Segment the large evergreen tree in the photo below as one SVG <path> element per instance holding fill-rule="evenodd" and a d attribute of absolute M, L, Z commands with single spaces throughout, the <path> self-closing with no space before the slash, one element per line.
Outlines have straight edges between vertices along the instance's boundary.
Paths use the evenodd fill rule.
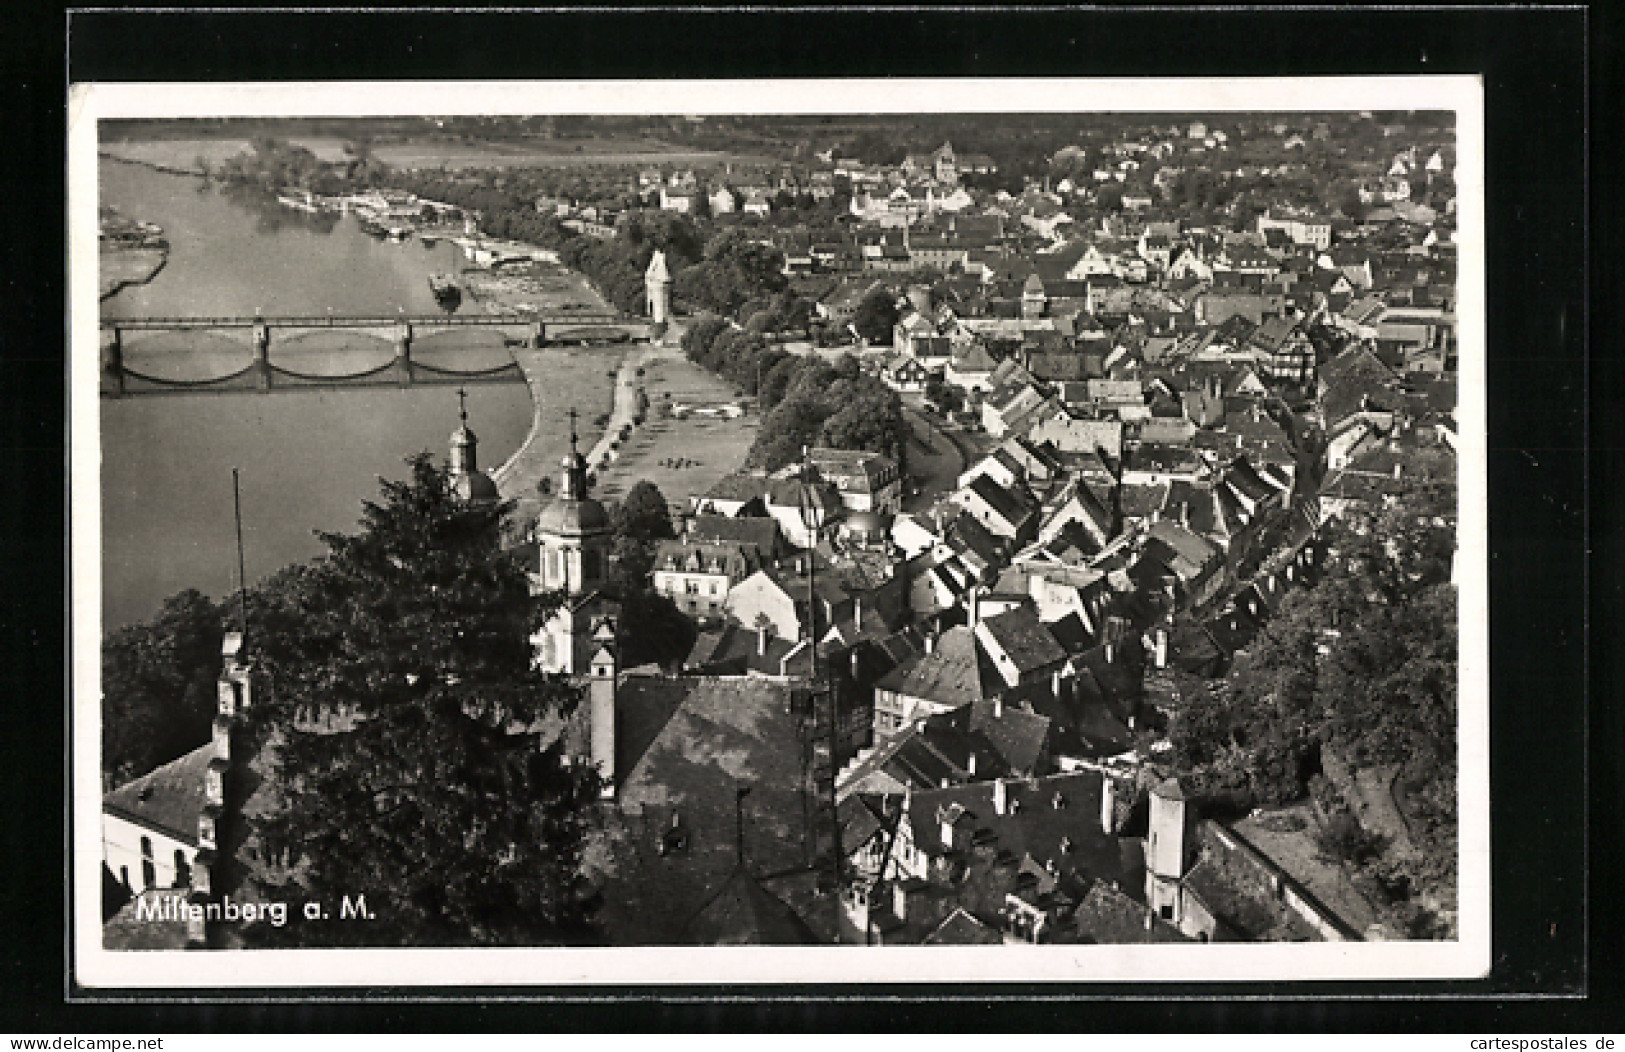
<path fill-rule="evenodd" d="M 383 500 L 367 503 L 359 534 L 323 536 L 329 552 L 320 562 L 279 575 L 256 595 L 248 642 L 264 681 L 254 713 L 275 789 L 250 829 L 267 864 L 255 875 L 271 898 L 324 902 L 330 916 L 321 922 L 294 918 L 266 938 L 299 945 L 445 945 L 546 944 L 584 939 L 590 903 L 581 869 L 589 803 L 598 789 L 593 773 L 567 764 L 555 731 L 578 700 L 575 689 L 532 669 L 527 636 L 541 616 L 517 556 L 500 546 L 508 506 L 468 505 L 454 497 L 446 474 L 425 453 L 411 460 L 408 481 L 383 483 Z M 364 894 L 372 920 L 340 919 L 340 902 Z"/>

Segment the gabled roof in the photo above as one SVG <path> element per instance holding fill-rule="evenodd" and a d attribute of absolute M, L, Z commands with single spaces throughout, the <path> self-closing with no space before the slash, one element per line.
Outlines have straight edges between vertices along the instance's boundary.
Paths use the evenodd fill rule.
<path fill-rule="evenodd" d="M 1015 492 L 1001 485 L 985 473 L 977 476 L 965 488 L 981 499 L 991 510 L 1012 527 L 1018 527 L 1035 513 L 1035 508 Z"/>
<path fill-rule="evenodd" d="M 754 547 L 761 559 L 771 561 L 779 545 L 776 521 L 768 517 L 733 517 L 709 514 L 696 516 L 688 523 L 689 539 L 700 542 L 728 541 Z"/>
<path fill-rule="evenodd" d="M 981 619 L 980 626 L 1012 660 L 1019 674 L 1025 674 L 1064 662 L 1066 653 L 1031 608 L 1024 605 Z"/>
<path fill-rule="evenodd" d="M 760 882 L 743 868 L 739 866 L 689 921 L 684 930 L 684 943 L 692 945 L 811 945 L 819 941 L 806 923 L 788 905 L 765 889 Z"/>
<path fill-rule="evenodd" d="M 1073 926 L 1082 942 L 1100 944 L 1175 943 L 1192 941 L 1174 927 L 1155 915 L 1144 903 L 1132 899 L 1116 886 L 1096 881 L 1074 913 Z"/>
<path fill-rule="evenodd" d="M 1200 574 L 1218 553 L 1211 544 L 1188 528 L 1166 519 L 1160 519 L 1150 527 L 1144 554 L 1159 560 L 1183 580 L 1192 580 Z"/>
<path fill-rule="evenodd" d="M 208 769 L 215 756 L 213 743 L 208 743 L 109 792 L 103 798 L 103 810 L 154 830 L 183 843 L 197 845 L 198 821 L 206 803 L 205 789 Z"/>
<path fill-rule="evenodd" d="M 765 496 L 771 487 L 771 480 L 763 476 L 743 474 L 732 474 L 719 479 L 702 495 L 702 499 L 748 502 L 753 499 Z"/>
<path fill-rule="evenodd" d="M 952 913 L 930 934 L 923 940 L 922 945 L 1002 945 L 1003 937 L 999 931 L 977 919 L 961 907 L 956 907 Z"/>
<path fill-rule="evenodd" d="M 894 670 L 881 680 L 879 686 L 909 697 L 920 698 L 953 710 L 986 697 L 985 684 L 991 685 L 982 665 L 977 644 L 971 629 L 959 625 L 943 633 L 931 652 Z"/>
<path fill-rule="evenodd" d="M 964 828 L 967 842 L 978 839 L 978 833 L 989 834 L 988 846 L 1013 859 L 1029 858 L 1043 871 L 1045 863 L 1053 863 L 1061 886 L 1081 897 L 1085 888 L 1095 880 L 1116 881 L 1126 886 L 1137 886 L 1143 870 L 1126 860 L 1115 837 L 1102 831 L 1099 820 L 1102 775 L 1094 771 L 1080 772 L 1005 783 L 1006 800 L 1016 805 L 1001 816 L 994 809 L 994 784 L 987 781 L 913 793 L 908 818 L 915 846 L 937 856 L 943 853 L 938 816 L 956 803 L 962 809 L 955 826 Z"/>
<path fill-rule="evenodd" d="M 973 704 L 970 711 L 969 730 L 985 737 L 1013 774 L 1030 776 L 1038 773 L 1038 768 L 1050 739 L 1052 719 L 1007 703 L 995 716 L 995 707 L 991 701 L 985 700 Z"/>

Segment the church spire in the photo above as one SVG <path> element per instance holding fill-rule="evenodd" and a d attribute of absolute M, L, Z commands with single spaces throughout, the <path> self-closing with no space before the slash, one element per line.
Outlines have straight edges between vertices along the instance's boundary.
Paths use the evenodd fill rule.
<path fill-rule="evenodd" d="M 564 500 L 580 501 L 587 497 L 586 471 L 587 467 L 585 457 L 581 455 L 577 448 L 578 440 L 576 426 L 577 411 L 572 406 L 568 412 L 570 422 L 569 441 L 569 452 L 564 459 L 560 497 Z"/>
<path fill-rule="evenodd" d="M 477 448 L 477 438 L 467 425 L 468 416 L 466 408 L 466 390 L 459 386 L 457 393 L 459 400 L 459 413 L 460 425 L 452 434 L 450 440 L 450 474 L 455 478 L 471 474 L 477 470 L 476 452 Z"/>

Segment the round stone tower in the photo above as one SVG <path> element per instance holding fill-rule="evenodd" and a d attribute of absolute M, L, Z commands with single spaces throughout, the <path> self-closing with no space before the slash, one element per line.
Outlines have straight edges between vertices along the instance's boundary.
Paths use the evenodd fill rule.
<path fill-rule="evenodd" d="M 664 251 L 654 251 L 645 277 L 649 319 L 656 324 L 663 324 L 668 320 L 669 310 L 669 291 L 672 280 L 667 265 Z"/>

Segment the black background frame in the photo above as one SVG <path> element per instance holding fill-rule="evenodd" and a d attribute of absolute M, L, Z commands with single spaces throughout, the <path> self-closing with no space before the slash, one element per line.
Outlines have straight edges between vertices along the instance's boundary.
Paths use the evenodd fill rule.
<path fill-rule="evenodd" d="M 1618 917 L 1607 906 L 1620 882 L 1622 722 L 1617 706 L 1588 701 L 1619 694 L 1619 647 L 1599 632 L 1618 624 L 1620 499 L 1602 483 L 1625 472 L 1617 434 L 1589 442 L 1592 420 L 1618 428 L 1621 385 L 1608 351 L 1588 356 L 1588 332 L 1617 332 L 1619 226 L 1589 192 L 1618 186 L 1612 173 L 1587 182 L 1593 116 L 1599 142 L 1617 142 L 1618 37 L 1600 13 L 1577 9 L 1294 9 L 673 11 L 213 13 L 36 10 L 0 36 L 0 65 L 18 98 L 3 110 L 13 150 L 1 170 L 13 213 L 0 247 L 11 292 L 0 337 L 0 383 L 9 403 L 0 423 L 0 659 L 6 800 L 0 895 L 0 1030 L 73 1033 L 250 1029 L 405 1030 L 636 1028 L 1263 1030 L 1546 1032 L 1620 1031 Z M 1468 982 L 885 986 L 283 991 L 113 997 L 71 987 L 66 902 L 54 875 L 67 872 L 66 794 L 67 604 L 65 265 L 64 134 L 70 81 L 427 80 L 821 77 L 1259 76 L 1481 74 L 1485 89 L 1491 669 L 1492 975 Z M 1588 208 L 1597 217 L 1598 268 L 1588 273 Z M 1588 552 L 1602 572 L 1588 581 Z"/>

